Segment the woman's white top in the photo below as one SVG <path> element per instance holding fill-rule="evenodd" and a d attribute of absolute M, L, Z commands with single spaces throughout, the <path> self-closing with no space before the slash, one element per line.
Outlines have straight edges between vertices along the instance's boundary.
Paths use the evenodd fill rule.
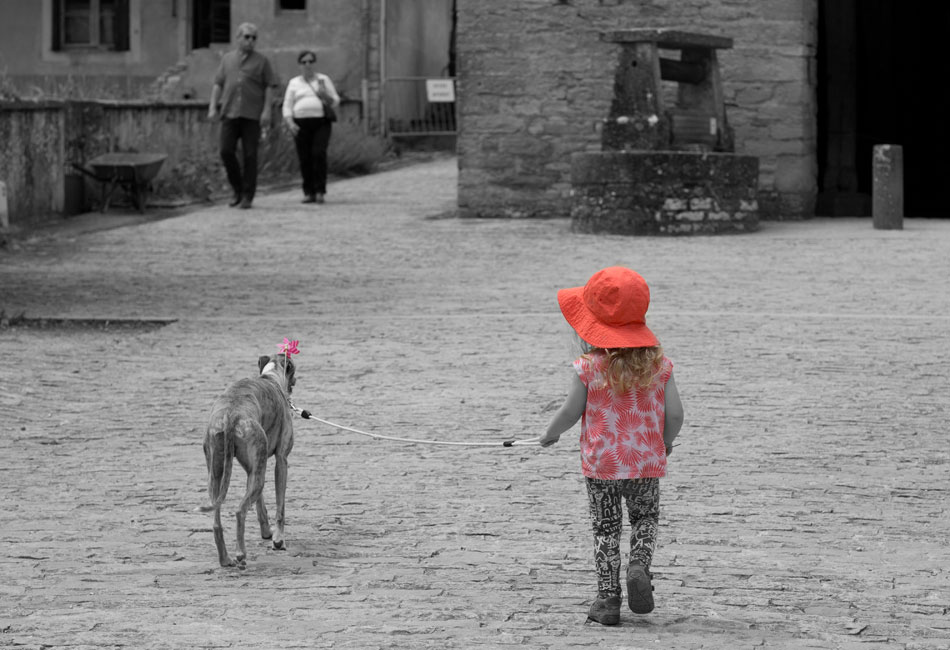
<path fill-rule="evenodd" d="M 324 109 L 323 104 L 314 91 L 319 89 L 321 83 L 325 92 L 331 96 L 333 106 L 339 106 L 340 98 L 331 80 L 326 74 L 316 73 L 316 77 L 308 83 L 302 75 L 292 78 L 288 83 L 283 101 L 282 112 L 284 118 L 319 118 L 324 117 Z"/>

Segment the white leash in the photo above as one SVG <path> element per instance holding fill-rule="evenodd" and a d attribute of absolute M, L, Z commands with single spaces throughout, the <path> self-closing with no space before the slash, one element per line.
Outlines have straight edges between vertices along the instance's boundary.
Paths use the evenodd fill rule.
<path fill-rule="evenodd" d="M 290 403 L 292 410 L 297 413 L 304 419 L 314 420 L 335 428 L 377 439 L 406 443 L 453 446 L 461 446 L 504 447 L 538 445 L 540 436 L 528 439 L 490 442 L 460 442 L 429 440 L 397 437 L 371 433 L 338 424 L 312 415 L 309 411 L 297 408 L 291 401 Z"/>

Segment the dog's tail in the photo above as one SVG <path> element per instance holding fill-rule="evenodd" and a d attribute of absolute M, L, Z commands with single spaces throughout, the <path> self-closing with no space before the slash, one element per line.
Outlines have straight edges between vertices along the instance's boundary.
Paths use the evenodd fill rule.
<path fill-rule="evenodd" d="M 201 512 L 211 512 L 220 508 L 226 497 L 230 482 L 234 455 L 234 434 L 235 422 L 233 416 L 229 413 L 222 430 L 213 432 L 210 437 L 208 462 L 209 472 L 209 483 L 208 487 L 210 504 L 200 506 L 196 509 Z"/>

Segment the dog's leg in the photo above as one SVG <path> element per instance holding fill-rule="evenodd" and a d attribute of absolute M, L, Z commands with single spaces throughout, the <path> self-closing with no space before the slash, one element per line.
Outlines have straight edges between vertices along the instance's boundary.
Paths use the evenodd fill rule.
<path fill-rule="evenodd" d="M 236 566 L 241 569 L 246 569 L 246 550 L 244 542 L 246 510 L 240 508 L 235 514 L 236 520 L 237 542 L 238 552 L 236 556 Z"/>
<path fill-rule="evenodd" d="M 225 567 L 234 566 L 234 563 L 229 556 L 224 536 L 220 510 L 220 504 L 226 495 L 230 474 L 230 468 L 231 460 L 227 456 L 226 444 L 222 433 L 209 431 L 204 441 L 204 450 L 209 477 L 209 498 L 211 502 L 210 508 L 206 507 L 199 508 L 204 511 L 211 510 L 213 514 L 212 519 L 213 536 L 218 554 L 220 566 Z"/>
<path fill-rule="evenodd" d="M 276 502 L 276 533 L 272 540 L 272 545 L 275 550 L 286 550 L 284 542 L 285 510 L 285 497 L 288 473 L 288 463 L 286 458 L 278 454 L 275 457 L 275 480 Z"/>
<path fill-rule="evenodd" d="M 245 450 L 247 477 L 247 485 L 246 492 L 236 512 L 238 554 L 236 560 L 239 568 L 245 568 L 247 553 L 245 543 L 245 522 L 248 509 L 261 498 L 266 476 L 267 448 L 266 436 L 261 428 L 255 424 L 253 428 L 244 432 Z"/>
<path fill-rule="evenodd" d="M 245 531 L 246 515 L 249 508 L 259 498 L 263 488 L 264 482 L 264 476 L 262 471 L 253 470 L 248 474 L 247 487 L 247 492 L 235 513 L 237 532 L 237 541 L 238 553 L 236 557 L 237 566 L 240 568 L 246 568 L 246 561 L 247 553 L 245 543 Z"/>
<path fill-rule="evenodd" d="M 261 532 L 261 537 L 264 539 L 271 539 L 273 533 L 270 525 L 267 510 L 264 501 L 263 489 L 256 503 L 256 510 Z"/>
<path fill-rule="evenodd" d="M 230 558 L 227 550 L 223 532 L 220 509 L 216 507 L 213 511 L 213 531 L 215 543 L 218 551 L 220 566 L 225 567 L 235 566 L 235 562 Z"/>

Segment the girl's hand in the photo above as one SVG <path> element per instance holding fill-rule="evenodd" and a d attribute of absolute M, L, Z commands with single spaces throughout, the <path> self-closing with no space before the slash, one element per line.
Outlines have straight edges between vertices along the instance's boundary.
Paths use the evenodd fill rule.
<path fill-rule="evenodd" d="M 559 441 L 560 435 L 554 435 L 546 433 L 540 437 L 539 440 L 541 447 L 548 447 Z"/>

